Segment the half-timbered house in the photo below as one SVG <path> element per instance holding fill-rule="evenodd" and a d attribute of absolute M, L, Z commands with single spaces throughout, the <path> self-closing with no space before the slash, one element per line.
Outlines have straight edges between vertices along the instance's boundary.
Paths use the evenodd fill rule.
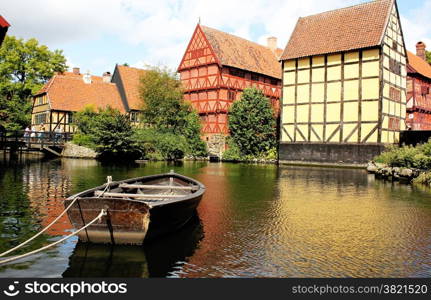
<path fill-rule="evenodd" d="M 42 124 L 45 131 L 54 132 L 59 128 L 66 133 L 70 133 L 75 131 L 73 124 L 73 113 L 81 110 L 90 105 L 95 109 L 111 107 L 125 113 L 125 110 L 119 93 L 116 84 L 110 82 L 112 76 L 106 72 L 103 77 L 80 73 L 78 68 L 74 68 L 74 72 L 68 72 L 54 75 L 33 98 L 32 121 L 32 127 L 37 131 L 42 130 Z"/>
<path fill-rule="evenodd" d="M 144 74 L 145 70 L 137 68 L 121 65 L 116 65 L 115 69 L 113 73 L 111 82 L 116 84 L 121 97 L 122 102 L 125 109 L 127 113 L 129 113 L 131 121 L 136 124 L 139 123 L 139 112 L 142 110 L 143 102 L 139 94 L 140 77 Z"/>
<path fill-rule="evenodd" d="M 408 77 L 407 78 L 407 126 L 409 130 L 431 130 L 431 65 L 426 60 L 426 46 L 422 41 L 416 44 L 416 55 L 407 50 L 409 62 L 407 68 Z"/>
<path fill-rule="evenodd" d="M 295 161 L 299 160 L 325 162 L 363 163 L 382 151 L 384 145 L 398 143 L 401 130 L 405 130 L 407 57 L 397 4 L 395 0 L 378 0 L 354 6 L 327 12 L 299 19 L 281 58 L 283 71 L 283 88 L 280 147 L 280 161 Z"/>
<path fill-rule="evenodd" d="M 259 88 L 270 101 L 278 115 L 279 100 L 281 93 L 281 69 L 278 59 L 281 54 L 282 50 L 277 48 L 277 39 L 273 38 L 268 38 L 268 46 L 264 46 L 227 33 L 198 24 L 194 32 L 179 66 L 178 71 L 185 90 L 184 99 L 192 104 L 201 117 L 203 138 L 208 142 L 210 152 L 218 154 L 225 150 L 224 137 L 228 135 L 228 111 L 234 100 L 240 99 L 242 91 L 249 86 Z"/>
<path fill-rule="evenodd" d="M 0 14 L 0 47 L 1 45 L 2 44 L 7 32 L 9 27 L 10 27 L 10 25 Z"/>

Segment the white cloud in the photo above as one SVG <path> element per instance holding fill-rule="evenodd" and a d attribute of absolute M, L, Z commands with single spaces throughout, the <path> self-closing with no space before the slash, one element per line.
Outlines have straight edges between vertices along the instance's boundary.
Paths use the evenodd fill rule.
<path fill-rule="evenodd" d="M 402 25 L 407 49 L 415 53 L 415 46 L 418 41 L 422 41 L 426 43 L 431 48 L 431 28 L 429 25 L 429 13 L 431 10 L 431 0 L 423 2 L 422 6 L 415 9 L 411 11 L 406 14 L 402 15 Z"/>
<path fill-rule="evenodd" d="M 265 44 L 268 36 L 278 36 L 278 47 L 284 48 L 299 16 L 303 16 L 363 2 L 365 0 L 274 0 L 270 1 L 262 0 L 156 0 L 76 0 L 72 1 L 62 0 L 34 0 L 30 1 L 2 0 L 2 13 L 12 24 L 10 34 L 26 38 L 35 37 L 52 48 L 59 48 L 79 42 L 81 46 L 102 37 L 109 37 L 113 43 L 122 43 L 132 47 L 145 49 L 145 53 L 133 63 L 126 52 L 122 53 L 124 60 L 134 65 L 143 65 L 143 62 L 155 65 L 165 64 L 172 68 L 176 68 L 180 61 L 199 18 L 202 24 L 232 33 Z M 431 8 L 431 0 L 427 0 L 415 18 L 403 18 L 403 25 L 407 41 L 409 45 L 420 39 L 427 41 L 426 37 L 431 35 L 427 23 L 428 18 L 427 13 Z M 91 68 L 97 68 L 103 64 L 115 64 L 107 57 L 92 58 Z M 81 63 L 75 56 L 74 63 Z"/>

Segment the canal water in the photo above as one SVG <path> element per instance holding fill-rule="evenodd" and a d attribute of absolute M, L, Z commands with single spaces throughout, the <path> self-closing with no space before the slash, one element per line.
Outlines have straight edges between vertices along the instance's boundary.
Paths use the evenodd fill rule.
<path fill-rule="evenodd" d="M 108 175 L 118 180 L 174 170 L 179 173 L 195 178 L 206 185 L 207 190 L 198 210 L 198 216 L 180 231 L 141 247 L 116 247 L 81 244 L 75 237 L 50 250 L 16 263 L 0 267 L 0 277 L 241 277 L 431 277 L 431 192 L 411 186 L 378 181 L 362 170 L 315 168 L 197 162 L 171 163 L 154 162 L 137 165 L 104 165 L 95 161 L 66 159 L 45 161 L 38 159 L 0 160 L 0 253 L 27 239 L 52 221 L 63 209 L 62 201 L 65 197 L 103 183 Z M 59 239 L 72 230 L 66 217 L 19 253 L 23 253 Z"/>

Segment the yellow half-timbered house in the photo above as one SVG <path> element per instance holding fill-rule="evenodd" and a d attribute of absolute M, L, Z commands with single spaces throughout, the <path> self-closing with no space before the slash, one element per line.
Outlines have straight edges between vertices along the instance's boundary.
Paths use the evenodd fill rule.
<path fill-rule="evenodd" d="M 111 83 L 111 77 L 109 73 L 105 73 L 103 77 L 99 76 L 93 76 L 89 74 L 80 74 L 78 68 L 74 68 L 74 72 L 68 72 L 54 75 L 44 86 L 38 93 L 33 96 L 32 123 L 32 129 L 38 131 L 52 132 L 59 129 L 65 133 L 72 133 L 76 130 L 73 124 L 73 114 L 81 110 L 90 105 L 95 109 L 111 107 L 125 114 L 125 109 L 115 83 Z"/>
<path fill-rule="evenodd" d="M 281 58 L 283 71 L 283 88 L 280 145 L 280 161 L 294 161 L 298 160 L 324 162 L 363 163 L 382 151 L 385 144 L 393 144 L 399 141 L 400 131 L 405 129 L 407 57 L 396 0 L 379 0 L 307 17 L 300 18 Z"/>

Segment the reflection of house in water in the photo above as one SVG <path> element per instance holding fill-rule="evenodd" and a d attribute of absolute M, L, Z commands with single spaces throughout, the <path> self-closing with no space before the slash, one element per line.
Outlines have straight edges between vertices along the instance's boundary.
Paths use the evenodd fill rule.
<path fill-rule="evenodd" d="M 53 162 L 49 163 L 33 163 L 26 166 L 23 171 L 23 181 L 27 188 L 27 193 L 31 208 L 34 210 L 40 220 L 41 227 L 44 228 L 60 215 L 64 209 L 63 200 L 67 197 L 68 192 L 71 188 L 71 181 L 62 168 L 51 168 L 51 164 L 55 164 L 57 162 Z M 66 231 L 72 228 L 66 214 L 45 233 L 51 235 L 64 235 Z"/>

